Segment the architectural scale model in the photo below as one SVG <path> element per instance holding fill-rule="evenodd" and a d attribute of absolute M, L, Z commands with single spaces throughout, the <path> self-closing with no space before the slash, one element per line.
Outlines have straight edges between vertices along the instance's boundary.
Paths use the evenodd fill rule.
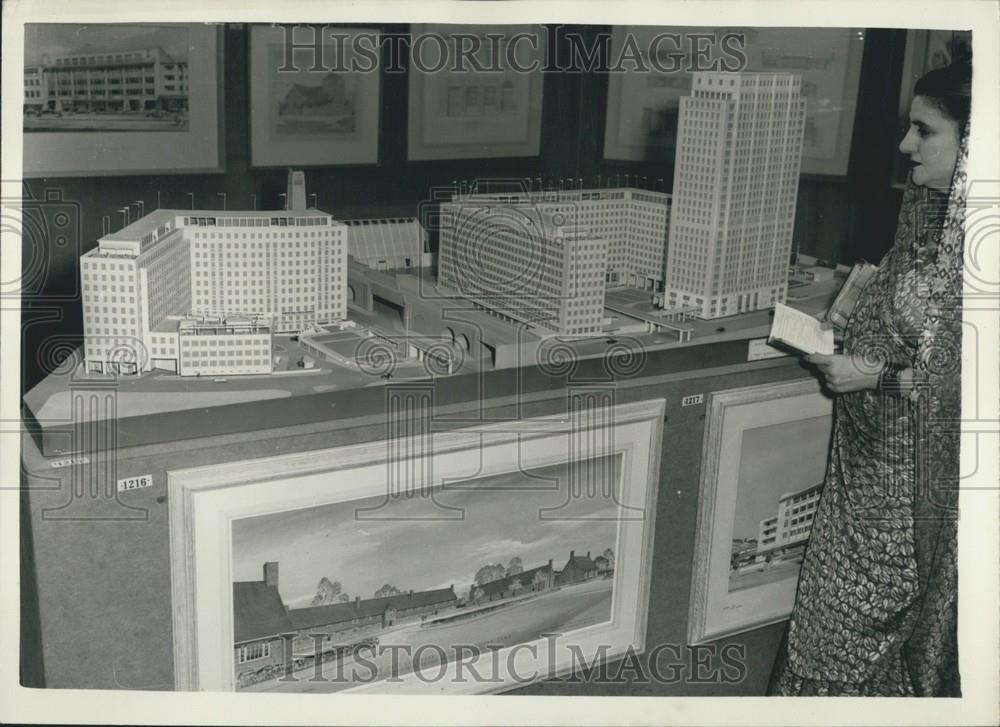
<path fill-rule="evenodd" d="M 427 250 L 427 234 L 416 218 L 381 218 L 344 220 L 347 230 L 348 253 L 356 261 L 376 270 L 410 269 L 431 267 L 431 255 Z"/>
<path fill-rule="evenodd" d="M 495 314 L 565 335 L 600 334 L 604 318 L 605 287 L 627 286 L 649 291 L 662 290 L 670 196 L 662 193 L 629 188 L 460 195 L 441 205 L 441 231 L 439 253 L 439 282 Z"/>
<path fill-rule="evenodd" d="M 681 98 L 667 259 L 664 307 L 696 306 L 702 318 L 714 318 L 774 307 L 775 302 L 785 302 L 805 123 L 805 100 L 800 94 L 801 77 L 785 73 L 740 73 L 694 72 L 691 96 Z"/>
<path fill-rule="evenodd" d="M 84 356 L 88 372 L 136 374 L 158 368 L 184 375 L 264 373 L 271 372 L 271 337 L 274 333 L 299 331 L 314 325 L 347 319 L 347 227 L 322 211 L 304 208 L 304 193 L 290 175 L 289 195 L 290 209 L 279 211 L 209 211 L 157 210 L 118 231 L 101 237 L 97 247 L 80 256 L 84 328 Z"/>
<path fill-rule="evenodd" d="M 805 110 L 798 76 L 784 73 L 695 73 L 691 95 L 681 101 L 673 195 L 632 188 L 458 194 L 440 205 L 438 286 L 448 298 L 462 298 L 478 310 L 530 334 L 529 347 L 552 335 L 594 339 L 621 331 L 674 332 L 682 343 L 692 336 L 687 316 L 708 320 L 768 309 L 786 299 Z M 478 343 L 441 323 L 410 328 L 415 315 L 425 323 L 436 317 L 431 310 L 418 314 L 419 290 L 408 296 L 406 272 L 419 277 L 431 268 L 426 235 L 416 218 L 337 220 L 321 210 L 307 209 L 304 173 L 289 172 L 286 211 L 204 211 L 158 210 L 99 240 L 97 248 L 81 256 L 86 369 L 91 372 L 135 374 L 159 369 L 185 376 L 270 373 L 294 355 L 300 367 L 312 368 L 307 356 L 349 368 L 357 337 L 380 337 L 404 358 L 432 348 L 451 373 L 456 360 L 487 356 L 495 367 L 510 335 L 496 333 Z M 320 326 L 347 325 L 348 302 L 373 315 L 376 297 L 399 310 L 404 342 L 392 324 L 380 328 L 371 316 L 358 334 L 346 334 L 335 356 L 299 346 L 276 357 L 275 335 L 300 333 L 328 338 L 340 335 Z M 614 291 L 651 292 L 664 310 L 640 309 Z M 431 339 L 448 333 L 443 349 Z"/>

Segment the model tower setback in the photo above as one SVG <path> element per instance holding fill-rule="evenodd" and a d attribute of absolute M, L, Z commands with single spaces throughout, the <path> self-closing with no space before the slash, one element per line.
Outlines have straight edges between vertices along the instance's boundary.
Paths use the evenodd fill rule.
<path fill-rule="evenodd" d="M 805 122 L 805 101 L 800 94 L 801 77 L 784 73 L 735 73 L 707 72 L 693 74 L 692 95 L 681 99 L 666 271 L 664 307 L 695 306 L 703 318 L 713 318 L 766 308 L 785 301 Z"/>

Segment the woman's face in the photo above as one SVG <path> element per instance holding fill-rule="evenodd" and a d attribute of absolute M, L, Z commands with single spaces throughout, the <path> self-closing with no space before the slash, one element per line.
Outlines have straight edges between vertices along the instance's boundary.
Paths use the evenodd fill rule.
<path fill-rule="evenodd" d="M 947 190 L 950 185 L 959 150 L 959 131 L 957 122 L 945 114 L 923 96 L 916 96 L 912 102 L 909 115 L 910 127 L 899 148 L 902 153 L 909 155 L 912 167 L 912 180 L 915 184 L 937 189 Z"/>

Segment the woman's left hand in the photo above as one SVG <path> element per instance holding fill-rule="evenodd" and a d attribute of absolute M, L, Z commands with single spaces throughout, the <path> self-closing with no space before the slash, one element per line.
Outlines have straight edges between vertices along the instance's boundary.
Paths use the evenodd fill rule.
<path fill-rule="evenodd" d="M 872 371 L 871 363 L 863 358 L 845 354 L 824 355 L 820 354 L 812 354 L 805 357 L 805 361 L 818 368 L 825 380 L 827 387 L 835 393 L 841 394 L 868 389 L 877 389 L 879 378 L 878 370 Z"/>

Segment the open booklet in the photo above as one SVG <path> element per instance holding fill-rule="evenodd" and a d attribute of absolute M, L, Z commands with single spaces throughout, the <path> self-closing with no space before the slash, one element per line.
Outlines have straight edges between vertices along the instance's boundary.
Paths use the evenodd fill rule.
<path fill-rule="evenodd" d="M 774 312 L 774 317 L 768 343 L 778 343 L 806 354 L 833 354 L 835 350 L 834 332 L 832 328 L 824 328 L 823 324 L 814 317 L 777 302 Z"/>

